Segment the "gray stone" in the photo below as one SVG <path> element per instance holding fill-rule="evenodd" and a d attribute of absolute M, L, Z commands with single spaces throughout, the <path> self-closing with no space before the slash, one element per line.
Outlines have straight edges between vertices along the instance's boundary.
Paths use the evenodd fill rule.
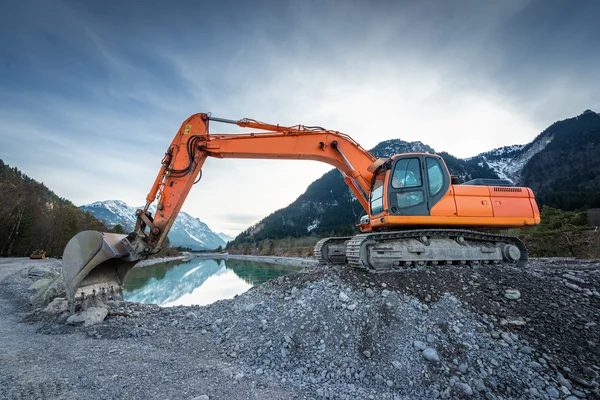
<path fill-rule="evenodd" d="M 60 273 L 46 284 L 39 288 L 37 293 L 30 298 L 30 303 L 34 306 L 41 306 L 49 304 L 55 297 L 60 297 L 66 298 L 66 293 L 64 279 L 62 273 Z"/>
<path fill-rule="evenodd" d="M 69 310 L 69 305 L 67 300 L 63 298 L 55 298 L 53 301 L 48 304 L 44 310 L 45 313 L 55 315 L 60 314 L 64 312 Z"/>
<path fill-rule="evenodd" d="M 374 297 L 375 294 L 373 290 L 369 288 L 367 288 L 365 292 L 368 297 Z"/>
<path fill-rule="evenodd" d="M 399 361 L 395 360 L 394 360 L 390 363 L 392 363 L 393 367 L 397 369 L 401 369 L 402 365 Z"/>
<path fill-rule="evenodd" d="M 100 323 L 105 319 L 108 314 L 108 309 L 103 307 L 90 307 L 85 312 L 85 321 L 84 326 L 89 326 L 94 325 Z"/>
<path fill-rule="evenodd" d="M 569 380 L 568 380 L 560 373 L 558 373 L 557 376 L 557 380 L 560 385 L 565 387 L 570 390 L 572 389 L 572 385 Z"/>
<path fill-rule="evenodd" d="M 587 367 L 584 367 L 582 370 L 583 374 L 584 374 L 590 378 L 595 379 L 599 377 L 598 373 L 591 368 Z"/>
<path fill-rule="evenodd" d="M 208 395 L 203 395 L 196 397 L 193 399 L 191 400 L 210 400 Z"/>
<path fill-rule="evenodd" d="M 567 274 L 562 275 L 563 278 L 576 282 L 581 283 L 585 283 L 585 280 L 583 279 L 567 273 Z"/>
<path fill-rule="evenodd" d="M 520 298 L 521 296 L 521 294 L 519 290 L 515 289 L 506 289 L 505 292 L 505 297 L 512 300 L 516 300 Z"/>
<path fill-rule="evenodd" d="M 526 325 L 526 321 L 522 318 L 520 317 L 518 318 L 508 319 L 507 322 L 508 325 L 514 326 L 521 327 Z"/>
<path fill-rule="evenodd" d="M 53 271 L 47 267 L 37 265 L 29 268 L 28 272 L 28 276 L 31 277 L 54 277 L 58 274 Z"/>
<path fill-rule="evenodd" d="M 512 344 L 514 343 L 512 339 L 508 333 L 504 332 L 501 335 L 502 339 L 509 344 L 513 345 Z"/>
<path fill-rule="evenodd" d="M 382 297 L 386 297 L 388 296 L 390 292 L 388 290 L 384 289 L 381 294 Z"/>
<path fill-rule="evenodd" d="M 420 341 L 413 341 L 413 346 L 419 350 L 424 350 L 427 346 L 424 342 Z"/>
<path fill-rule="evenodd" d="M 530 367 L 536 370 L 540 370 L 544 368 L 543 367 L 540 363 L 533 361 L 529 364 Z"/>
<path fill-rule="evenodd" d="M 103 321 L 108 313 L 108 309 L 101 307 L 91 307 L 86 310 L 77 314 L 72 315 L 67 319 L 67 323 L 73 325 L 80 325 L 89 326 L 97 324 Z"/>
<path fill-rule="evenodd" d="M 558 398 L 560 397 L 560 393 L 559 392 L 556 388 L 552 386 L 549 386 L 545 388 L 546 393 L 551 397 L 549 398 Z"/>
<path fill-rule="evenodd" d="M 342 302 L 346 302 L 350 300 L 350 299 L 347 294 L 342 291 L 339 294 L 339 298 Z"/>
<path fill-rule="evenodd" d="M 423 350 L 422 354 L 425 359 L 429 361 L 438 362 L 440 361 L 439 355 L 435 349 L 430 347 L 428 347 Z"/>
<path fill-rule="evenodd" d="M 85 321 L 85 311 L 71 315 L 67 320 L 66 323 L 72 325 L 80 325 L 84 323 Z"/>
<path fill-rule="evenodd" d="M 533 353 L 533 348 L 532 348 L 528 346 L 523 346 L 518 350 L 519 352 L 520 353 L 529 355 Z"/>
<path fill-rule="evenodd" d="M 246 304 L 245 310 L 246 312 L 250 312 L 254 310 L 256 306 L 256 305 L 252 303 L 247 305 Z"/>
<path fill-rule="evenodd" d="M 365 357 L 370 358 L 371 356 L 371 352 L 367 350 L 365 350 L 364 352 L 363 350 L 363 355 L 365 355 Z"/>
<path fill-rule="evenodd" d="M 485 391 L 486 389 L 486 387 L 484 381 L 481 379 L 475 379 L 473 382 L 475 390 L 479 392 Z"/>
<path fill-rule="evenodd" d="M 568 283 L 565 283 L 565 286 L 573 291 L 578 292 L 579 292 L 583 289 L 577 285 L 570 283 L 566 282 Z"/>
<path fill-rule="evenodd" d="M 356 309 L 357 305 L 357 303 L 354 303 L 347 306 L 348 311 L 349 310 L 352 311 Z"/>
<path fill-rule="evenodd" d="M 468 369 L 468 365 L 463 363 L 464 364 L 460 364 L 459 369 L 459 371 L 463 374 L 465 374 L 466 373 Z"/>
<path fill-rule="evenodd" d="M 473 391 L 469 384 L 465 384 L 467 383 L 462 383 L 462 389 L 464 393 L 468 396 L 469 396 L 473 395 Z"/>
<path fill-rule="evenodd" d="M 38 291 L 38 290 L 47 286 L 53 280 L 51 279 L 40 279 L 31 284 L 29 287 L 30 290 L 34 290 Z"/>

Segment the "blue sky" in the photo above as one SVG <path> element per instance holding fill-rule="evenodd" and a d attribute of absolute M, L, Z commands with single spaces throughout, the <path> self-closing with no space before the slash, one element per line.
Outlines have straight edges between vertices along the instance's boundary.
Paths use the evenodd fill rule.
<path fill-rule="evenodd" d="M 527 143 L 554 121 L 575 116 L 588 108 L 600 112 L 600 23 L 600 1 L 535 1 L 259 1 L 8 1 L 3 1 L 0 20 L 0 157 L 79 205 L 107 199 L 121 199 L 132 205 L 142 205 L 160 164 L 161 157 L 182 121 L 195 111 L 233 119 L 248 117 L 273 123 L 318 125 L 348 133 L 367 149 L 388 138 L 420 141 L 463 158 L 503 145 Z M 313 162 L 247 160 L 207 160 L 202 182 L 193 189 L 183 209 L 207 222 L 214 230 L 235 234 L 271 212 L 290 203 L 314 180 L 331 167 Z M 229 126 L 213 125 L 213 132 L 239 132 Z"/>

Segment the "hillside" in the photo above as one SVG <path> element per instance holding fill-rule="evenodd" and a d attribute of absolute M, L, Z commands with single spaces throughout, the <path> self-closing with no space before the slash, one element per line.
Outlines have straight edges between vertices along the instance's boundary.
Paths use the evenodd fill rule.
<path fill-rule="evenodd" d="M 49 255 L 59 256 L 70 238 L 79 232 L 87 229 L 104 231 L 108 230 L 106 226 L 90 214 L 80 210 L 69 201 L 58 196 L 43 184 L 38 182 L 24 174 L 15 167 L 11 167 L 0 160 L 0 204 L 2 204 L 2 213 L 0 213 L 0 256 L 27 256 L 34 250 L 41 248 L 45 249 Z"/>
<path fill-rule="evenodd" d="M 600 115 L 588 110 L 579 116 L 555 123 L 544 131 L 529 144 L 502 147 L 465 159 L 459 159 L 445 152 L 438 153 L 445 161 L 451 174 L 458 175 L 463 182 L 477 177 L 507 179 L 518 185 L 529 186 L 535 191 L 539 204 L 567 210 L 581 208 L 600 207 L 600 165 L 595 161 L 600 159 Z M 341 235 L 356 232 L 354 225 L 363 211 L 343 181 L 337 170 L 332 170 L 313 182 L 301 196 L 287 207 L 276 211 L 236 237 L 233 244 L 289 237 Z M 423 152 L 436 153 L 433 148 L 420 142 L 407 142 L 400 139 L 391 139 L 380 143 L 370 151 L 379 157 L 411 152 Z"/>
<path fill-rule="evenodd" d="M 580 116 L 555 123 L 543 132 L 540 137 L 548 141 L 544 149 L 533 156 L 523 168 L 520 183 L 533 189 L 541 203 L 565 210 L 600 207 L 600 115 L 588 110 Z"/>

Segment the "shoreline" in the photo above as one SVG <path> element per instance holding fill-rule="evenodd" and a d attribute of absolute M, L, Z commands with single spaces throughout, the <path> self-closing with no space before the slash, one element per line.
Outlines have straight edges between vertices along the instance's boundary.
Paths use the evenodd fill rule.
<path fill-rule="evenodd" d="M 221 253 L 196 253 L 198 254 L 191 253 L 193 258 L 206 259 L 220 259 L 225 260 L 229 259 L 249 261 L 255 261 L 260 263 L 271 264 L 294 267 L 306 267 L 315 266 L 319 264 L 318 260 L 312 258 L 296 257 L 272 256 L 264 256 L 244 255 Z"/>

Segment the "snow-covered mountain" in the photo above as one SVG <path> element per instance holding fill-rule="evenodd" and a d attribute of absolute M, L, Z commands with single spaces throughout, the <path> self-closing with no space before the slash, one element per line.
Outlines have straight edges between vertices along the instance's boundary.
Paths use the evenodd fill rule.
<path fill-rule="evenodd" d="M 232 241 L 234 238 L 234 237 L 229 235 L 222 232 L 220 232 L 216 234 L 226 242 Z"/>
<path fill-rule="evenodd" d="M 540 135 L 532 142 L 527 145 L 519 145 L 507 146 L 499 148 L 486 152 L 480 154 L 467 160 L 471 160 L 476 161 L 482 167 L 486 166 L 490 168 L 502 179 L 507 179 L 517 185 L 521 179 L 521 173 L 524 167 L 531 158 L 543 150 L 553 140 L 553 135 Z"/>
<path fill-rule="evenodd" d="M 176 246 L 188 247 L 194 250 L 216 249 L 220 246 L 225 246 L 226 242 L 220 235 L 214 232 L 203 222 L 199 218 L 195 218 L 184 212 L 180 212 L 168 235 L 171 245 Z M 136 220 L 135 211 L 141 207 L 131 207 L 124 202 L 119 200 L 107 200 L 105 201 L 99 201 L 88 205 L 80 206 L 81 210 L 89 212 L 95 217 L 103 221 L 109 227 L 113 227 L 118 224 L 122 226 L 126 232 L 131 232 L 134 228 Z M 154 205 L 151 205 L 150 210 L 154 216 L 156 210 Z"/>
<path fill-rule="evenodd" d="M 567 146 L 559 145 L 554 146 L 564 148 L 575 148 L 575 142 L 584 135 L 593 132 L 598 123 L 598 114 L 590 110 L 586 110 L 578 116 L 554 123 L 527 145 L 516 145 L 503 147 L 482 153 L 464 161 L 476 161 L 480 166 L 490 168 L 502 179 L 507 179 L 518 185 L 525 184 L 523 172 L 531 159 L 538 154 L 545 153 L 545 149 L 558 137 L 559 142 L 563 142 Z M 592 141 L 583 144 L 589 148 L 594 142 L 592 134 Z"/>

